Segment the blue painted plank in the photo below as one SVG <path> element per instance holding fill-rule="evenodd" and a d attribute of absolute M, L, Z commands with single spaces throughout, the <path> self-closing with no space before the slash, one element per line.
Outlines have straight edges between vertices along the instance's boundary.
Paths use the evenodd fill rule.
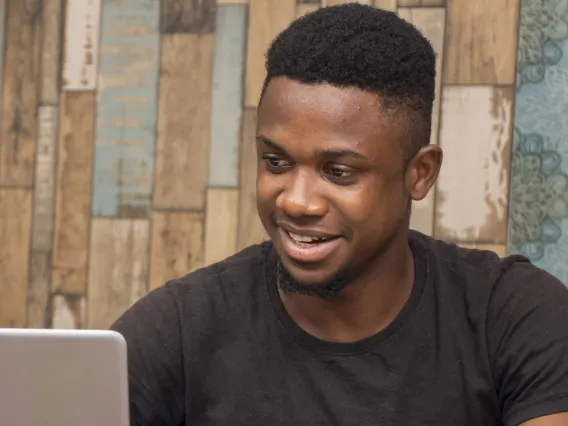
<path fill-rule="evenodd" d="M 558 277 L 564 284 L 568 285 L 568 197 L 568 123 L 566 116 L 568 109 L 568 31 L 566 27 L 568 11 L 555 1 L 535 3 L 527 0 L 522 0 L 518 54 L 514 133 L 512 155 L 509 215 L 508 254 L 521 254 L 529 258 L 533 263 Z M 553 20 L 543 27 L 533 25 L 544 16 L 555 16 Z M 526 40 L 535 40 L 539 43 L 527 43 Z"/>
<path fill-rule="evenodd" d="M 159 0 L 105 0 L 102 9 L 102 18 L 98 91 L 92 214 L 96 217 L 124 217 L 135 218 L 148 216 L 151 203 L 152 182 L 154 169 L 157 85 L 159 62 Z"/>
<path fill-rule="evenodd" d="M 231 187 L 238 187 L 238 157 L 240 126 L 243 109 L 243 78 L 245 57 L 247 5 L 222 5 L 217 8 L 216 37 L 214 59 L 212 101 L 212 114 L 209 167 L 208 182 L 210 186 Z"/>

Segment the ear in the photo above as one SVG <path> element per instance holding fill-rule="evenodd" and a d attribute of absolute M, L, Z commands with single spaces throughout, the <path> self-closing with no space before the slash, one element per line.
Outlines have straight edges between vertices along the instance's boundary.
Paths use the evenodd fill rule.
<path fill-rule="evenodd" d="M 415 201 L 423 200 L 437 180 L 442 163 L 443 157 L 442 149 L 437 145 L 430 144 L 421 148 L 419 152 L 415 155 L 409 164 L 407 169 L 406 180 L 407 188 L 411 197 Z"/>

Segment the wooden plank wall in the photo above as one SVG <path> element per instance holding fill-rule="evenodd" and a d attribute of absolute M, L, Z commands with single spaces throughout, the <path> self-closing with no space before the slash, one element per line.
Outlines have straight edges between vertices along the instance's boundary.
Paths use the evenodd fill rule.
<path fill-rule="evenodd" d="M 341 0 L 201 0 L 0 0 L 0 138 L 0 327 L 105 328 L 142 295 L 169 280 L 221 259 L 266 237 L 256 213 L 254 136 L 257 104 L 264 75 L 264 52 L 274 36 L 294 19 L 321 6 L 340 4 Z M 487 247 L 503 255 L 507 237 L 508 183 L 514 89 L 518 0 L 464 0 L 367 0 L 361 2 L 394 11 L 418 27 L 432 42 L 438 56 L 437 96 L 433 117 L 432 142 L 443 146 L 446 160 L 438 184 L 426 199 L 413 205 L 412 228 L 465 246 Z"/>

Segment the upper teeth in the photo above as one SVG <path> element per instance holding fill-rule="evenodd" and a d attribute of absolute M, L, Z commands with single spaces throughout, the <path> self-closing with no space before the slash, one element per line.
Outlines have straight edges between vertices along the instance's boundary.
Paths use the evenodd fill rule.
<path fill-rule="evenodd" d="M 322 237 L 319 238 L 304 236 L 296 234 L 290 233 L 289 232 L 290 237 L 294 240 L 298 242 L 311 243 L 317 241 L 322 241 L 326 239 Z"/>

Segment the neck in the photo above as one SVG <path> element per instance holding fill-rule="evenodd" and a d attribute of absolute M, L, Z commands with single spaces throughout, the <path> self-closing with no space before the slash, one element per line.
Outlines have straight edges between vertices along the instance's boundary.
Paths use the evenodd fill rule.
<path fill-rule="evenodd" d="M 282 301 L 288 313 L 299 326 L 312 335 L 323 340 L 337 342 L 356 342 L 377 333 L 388 326 L 400 312 L 410 295 L 414 281 L 414 262 L 412 253 L 408 243 L 408 236 L 405 232 L 401 237 L 392 241 L 388 248 L 369 265 L 366 272 L 342 291 L 342 293 L 329 301 L 306 295 L 285 293 L 279 290 Z"/>

